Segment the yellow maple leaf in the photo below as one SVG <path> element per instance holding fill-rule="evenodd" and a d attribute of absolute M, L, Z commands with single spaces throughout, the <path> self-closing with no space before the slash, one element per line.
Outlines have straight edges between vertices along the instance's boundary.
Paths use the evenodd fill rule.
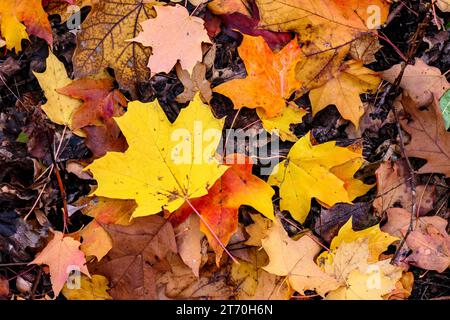
<path fill-rule="evenodd" d="M 358 239 L 364 238 L 368 238 L 368 247 L 369 253 L 367 261 L 370 263 L 378 261 L 380 254 L 387 250 L 388 246 L 399 239 L 392 236 L 388 233 L 381 231 L 379 224 L 373 226 L 363 230 L 358 231 L 354 231 L 352 227 L 352 216 L 346 223 L 346 224 L 340 228 L 338 235 L 334 237 L 330 245 L 331 252 L 325 252 L 320 256 L 326 259 L 332 259 L 333 250 L 336 250 L 343 243 L 350 243 Z"/>
<path fill-rule="evenodd" d="M 291 129 L 291 124 L 298 124 L 302 123 L 302 119 L 308 112 L 305 110 L 296 106 L 293 102 L 287 104 L 287 106 L 281 113 L 281 114 L 273 118 L 268 118 L 262 108 L 256 108 L 257 113 L 261 120 L 263 126 L 265 130 L 272 134 L 277 134 L 281 140 L 294 142 L 299 141 L 297 137 Z"/>
<path fill-rule="evenodd" d="M 239 109 L 243 107 L 264 109 L 267 118 L 272 118 L 280 114 L 285 107 L 286 101 L 299 86 L 299 82 L 295 79 L 295 67 L 303 55 L 297 43 L 297 39 L 294 39 L 280 51 L 276 53 L 273 52 L 262 37 L 254 37 L 243 34 L 243 40 L 238 50 L 240 56 L 244 62 L 247 73 L 247 77 L 243 79 L 235 79 L 224 83 L 214 88 L 213 91 L 224 95 L 228 97 L 232 100 L 235 109 Z"/>
<path fill-rule="evenodd" d="M 62 294 L 69 300 L 110 300 L 113 298 L 107 293 L 108 287 L 108 280 L 106 277 L 99 275 L 94 275 L 90 278 L 82 275 L 80 281 L 81 288 L 69 288 L 66 284 L 62 290 Z"/>
<path fill-rule="evenodd" d="M 280 206 L 281 210 L 288 210 L 295 219 L 303 224 L 310 210 L 311 200 L 313 197 L 330 207 L 338 202 L 351 203 L 351 198 L 345 186 L 346 182 L 340 179 L 340 177 L 331 171 L 332 168 L 345 163 L 353 159 L 361 158 L 361 154 L 350 150 L 346 148 L 336 146 L 335 142 L 329 142 L 322 144 L 313 146 L 310 141 L 310 132 L 294 144 L 289 153 L 286 160 L 277 165 L 269 178 L 268 183 L 280 187 Z"/>
<path fill-rule="evenodd" d="M 98 196 L 120 199 L 134 199 L 138 205 L 133 213 L 133 217 L 145 216 L 158 213 L 164 209 L 172 212 L 180 207 L 186 199 L 200 197 L 208 193 L 208 188 L 226 171 L 227 167 L 220 165 L 214 156 L 217 147 L 220 141 L 223 124 L 223 120 L 216 119 L 207 105 L 203 104 L 198 93 L 188 107 L 182 110 L 175 122 L 171 125 L 157 100 L 149 103 L 134 101 L 128 104 L 128 112 L 123 116 L 115 119 L 127 140 L 129 147 L 124 153 L 110 152 L 90 165 L 85 169 L 91 171 L 98 183 L 98 187 L 93 193 Z"/>
<path fill-rule="evenodd" d="M 352 61 L 344 62 L 335 76 L 320 87 L 310 91 L 309 96 L 312 106 L 312 110 L 314 115 L 329 105 L 335 104 L 344 119 L 349 120 L 354 124 L 357 129 L 360 117 L 364 114 L 364 107 L 359 94 L 376 90 L 381 80 L 377 73 L 364 67 L 361 61 Z"/>
<path fill-rule="evenodd" d="M 292 288 L 301 294 L 306 290 L 314 290 L 319 294 L 323 296 L 330 291 L 338 288 L 339 284 L 335 279 L 324 272 L 314 261 L 315 258 L 321 249 L 317 239 L 311 234 L 306 234 L 296 241 L 290 238 L 278 219 L 269 231 L 268 236 L 262 240 L 262 245 L 269 257 L 270 263 L 262 269 L 270 273 L 281 276 L 287 276 Z"/>
<path fill-rule="evenodd" d="M 50 51 L 46 63 L 46 70 L 42 73 L 33 72 L 44 92 L 47 102 L 42 106 L 42 110 L 44 111 L 51 121 L 61 125 L 67 125 L 70 129 L 72 126 L 72 114 L 82 105 L 81 101 L 61 94 L 56 91 L 56 89 L 62 88 L 70 84 L 72 81 L 67 75 L 67 73 L 63 63 Z"/>

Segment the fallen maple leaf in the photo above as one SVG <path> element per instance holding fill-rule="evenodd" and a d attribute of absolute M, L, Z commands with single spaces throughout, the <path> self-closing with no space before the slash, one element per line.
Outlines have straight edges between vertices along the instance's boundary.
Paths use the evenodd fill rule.
<path fill-rule="evenodd" d="M 401 101 L 402 106 L 407 114 L 403 115 L 400 120 L 403 129 L 411 135 L 411 141 L 405 147 L 405 151 L 408 157 L 414 157 L 426 159 L 427 163 L 418 170 L 419 173 L 441 173 L 450 178 L 450 134 L 446 131 L 445 124 L 439 107 L 439 103 L 435 97 L 427 106 L 419 106 L 408 96 L 404 95 Z"/>
<path fill-rule="evenodd" d="M 126 138 L 129 146 L 125 153 L 109 152 L 103 157 L 95 161 L 85 169 L 90 170 L 98 183 L 98 187 L 93 193 L 98 196 L 120 199 L 135 199 L 138 205 L 132 217 L 145 216 L 158 213 L 164 209 L 172 212 L 179 208 L 187 199 L 200 197 L 208 193 L 207 189 L 226 171 L 227 167 L 220 165 L 214 157 L 215 151 L 221 139 L 223 120 L 216 119 L 211 112 L 210 108 L 201 102 L 199 95 L 197 95 L 187 108 L 181 111 L 176 121 L 172 125 L 168 120 L 157 100 L 149 103 L 143 103 L 136 101 L 129 103 L 127 113 L 123 116 L 115 119 Z M 202 139 L 207 132 L 211 140 Z"/>
<path fill-rule="evenodd" d="M 213 0 L 208 3 L 208 9 L 213 13 L 217 15 L 231 14 L 237 12 L 247 16 L 251 16 L 249 9 L 250 6 L 247 0 Z"/>
<path fill-rule="evenodd" d="M 34 75 L 38 80 L 47 100 L 46 104 L 42 105 L 42 109 L 46 114 L 50 120 L 58 124 L 65 125 L 72 129 L 72 117 L 75 111 L 81 106 L 81 102 L 79 100 L 68 97 L 57 92 L 57 89 L 64 87 L 72 82 L 67 75 L 67 73 L 63 63 L 50 51 L 46 63 L 46 70 L 42 73 L 33 72 Z"/>
<path fill-rule="evenodd" d="M 222 84 L 214 88 L 213 91 L 224 95 L 228 97 L 232 100 L 235 109 L 239 109 L 243 107 L 264 109 L 267 118 L 272 118 L 280 114 L 284 109 L 286 105 L 286 101 L 299 86 L 299 82 L 295 78 L 295 67 L 302 57 L 302 53 L 295 38 L 276 54 L 272 51 L 262 37 L 253 37 L 244 35 L 242 43 L 238 49 L 240 57 L 243 59 L 248 76 L 243 79 L 235 79 Z"/>
<path fill-rule="evenodd" d="M 450 265 L 450 237 L 446 231 L 448 222 L 444 219 L 438 216 L 413 218 L 410 212 L 401 208 L 392 208 L 387 211 L 388 222 L 383 226 L 382 230 L 400 238 L 404 238 L 407 234 L 412 218 L 413 231 L 410 232 L 406 239 L 406 244 L 413 252 L 406 258 L 406 262 L 424 269 L 431 270 L 435 270 L 439 272 L 444 272 Z"/>
<path fill-rule="evenodd" d="M 307 55 L 316 54 L 319 52 L 332 50 L 349 44 L 359 38 L 371 32 L 382 24 L 386 20 L 389 9 L 389 5 L 387 1 L 381 0 L 353 0 L 349 1 L 335 0 L 318 0 L 314 1 L 306 0 L 289 0 L 283 1 L 257 0 L 256 3 L 260 11 L 261 19 L 260 28 L 267 29 L 274 31 L 296 31 L 299 35 L 299 40 L 303 45 L 302 49 Z M 379 13 L 374 15 L 374 9 Z"/>
<path fill-rule="evenodd" d="M 406 160 L 400 160 L 393 162 L 389 161 L 381 164 L 375 173 L 377 180 L 377 196 L 373 203 L 373 205 L 379 217 L 380 215 L 381 217 L 386 210 L 396 205 L 400 205 L 405 208 L 411 208 L 412 202 L 412 188 L 411 183 L 409 180 L 409 169 Z M 425 215 L 432 210 L 433 210 L 435 198 L 435 188 L 431 185 L 416 185 L 416 192 L 417 195 L 416 200 L 417 211 L 420 216 Z"/>
<path fill-rule="evenodd" d="M 30 264 L 45 264 L 49 266 L 53 291 L 56 298 L 64 286 L 69 276 L 70 272 L 76 268 L 81 272 L 89 276 L 89 272 L 86 266 L 85 254 L 79 249 L 81 243 L 68 236 L 64 237 L 63 233 L 58 231 L 54 231 L 54 237 L 40 253 L 35 258 Z"/>
<path fill-rule="evenodd" d="M 313 146 L 310 141 L 310 132 L 295 143 L 291 149 L 286 160 L 277 165 L 269 178 L 268 183 L 280 187 L 280 209 L 289 211 L 296 220 L 302 223 L 305 221 L 310 210 L 311 200 L 314 197 L 326 205 L 331 206 L 339 202 L 351 203 L 351 199 L 348 191 L 345 186 L 348 181 L 343 181 L 338 175 L 330 170 L 334 167 L 344 164 L 351 160 L 361 158 L 361 153 L 352 151 L 346 148 L 336 146 L 334 142 L 329 142 L 319 145 Z M 361 186 L 365 189 L 365 185 Z"/>
<path fill-rule="evenodd" d="M 244 228 L 249 235 L 249 239 L 244 243 L 249 246 L 254 246 L 261 247 L 262 245 L 261 240 L 267 237 L 268 231 L 273 225 L 273 220 L 265 218 L 261 215 L 257 214 L 252 214 L 251 216 L 254 223 L 249 225 Z"/>
<path fill-rule="evenodd" d="M 207 195 L 197 199 L 192 199 L 189 204 L 185 204 L 170 218 L 174 221 L 185 219 L 196 210 L 201 216 L 200 230 L 206 235 L 211 246 L 216 253 L 216 263 L 219 265 L 223 251 L 223 246 L 227 245 L 232 235 L 237 231 L 238 223 L 238 210 L 241 205 L 247 205 L 252 207 L 263 214 L 270 219 L 274 219 L 272 199 L 274 192 L 270 185 L 256 176 L 252 175 L 252 164 L 250 159 L 246 157 L 238 155 L 229 155 L 226 159 L 225 163 L 231 164 L 230 168 L 221 176 L 209 190 Z"/>
<path fill-rule="evenodd" d="M 99 158 L 103 156 L 108 152 L 112 151 L 119 152 L 124 152 L 128 147 L 126 140 L 117 124 L 114 119 L 108 119 L 100 126 L 87 126 L 82 128 L 82 130 L 86 136 L 84 141 L 86 145 L 91 151 L 93 155 L 93 158 Z"/>
<path fill-rule="evenodd" d="M 153 4 L 145 3 L 141 0 L 119 0 L 111 1 L 107 0 L 96 2 L 85 21 L 81 24 L 81 31 L 77 36 L 77 47 L 73 57 L 74 77 L 79 78 L 98 73 L 108 67 L 113 68 L 120 87 L 131 92 L 133 97 L 137 95 L 138 84 L 148 80 L 149 72 L 146 66 L 151 50 L 135 42 L 128 42 L 124 40 L 134 38 L 141 31 L 139 23 L 154 16 Z"/>
<path fill-rule="evenodd" d="M 370 70 L 364 67 L 362 62 L 352 60 L 343 63 L 332 79 L 322 86 L 310 91 L 309 96 L 311 101 L 312 109 L 314 115 L 329 105 L 335 105 L 344 119 L 351 121 L 357 129 L 359 124 L 359 120 L 364 113 L 364 109 L 363 104 L 360 98 L 360 94 L 376 90 L 381 80 L 376 72 Z"/>
<path fill-rule="evenodd" d="M 143 21 L 141 24 L 143 31 L 136 37 L 128 40 L 134 42 L 138 42 L 147 47 L 152 47 L 152 54 L 149 59 L 148 66 L 151 71 L 152 76 L 161 72 L 169 73 L 179 60 L 182 70 L 186 70 L 191 74 L 197 62 L 202 62 L 202 43 L 211 43 L 204 26 L 204 21 L 200 18 L 194 16 L 190 16 L 186 8 L 177 4 L 174 6 L 167 6 L 155 7 L 157 15 L 156 18 Z"/>
<path fill-rule="evenodd" d="M 351 45 L 349 53 L 352 59 L 359 61 L 361 61 L 364 65 L 373 63 L 377 61 L 375 55 L 382 47 L 379 42 L 378 37 L 371 34 L 367 34 L 353 42 Z"/>
<path fill-rule="evenodd" d="M 80 107 L 75 110 L 72 116 L 72 129 L 75 130 L 90 125 L 101 125 L 105 120 L 122 115 L 122 107 L 126 107 L 127 102 L 125 98 L 120 92 L 114 88 L 113 79 L 107 73 L 98 75 L 98 79 L 93 79 L 85 78 L 76 80 L 65 86 L 56 90 L 58 93 L 85 101 Z"/>
<path fill-rule="evenodd" d="M 9 0 L 0 2 L 0 27 L 1 33 L 6 42 L 7 50 L 15 49 L 16 53 L 22 50 L 21 44 L 21 40 L 28 39 L 28 34 L 37 36 L 47 41 L 47 43 L 51 46 L 53 42 L 53 37 L 51 27 L 47 15 L 42 6 L 41 0 Z"/>
<path fill-rule="evenodd" d="M 303 235 L 299 240 L 295 241 L 291 239 L 283 228 L 281 221 L 277 220 L 274 224 L 267 237 L 262 240 L 262 244 L 269 257 L 270 263 L 266 266 L 262 268 L 268 272 L 281 276 L 287 276 L 293 289 L 302 294 L 307 290 L 314 290 L 319 294 L 323 296 L 328 292 L 339 287 L 339 283 L 332 277 L 326 274 L 314 261 L 321 249 L 319 242 L 311 233 Z"/>
<path fill-rule="evenodd" d="M 68 288 L 66 284 L 62 290 L 62 294 L 69 300 L 109 300 L 113 298 L 107 293 L 108 288 L 108 280 L 104 276 L 98 275 L 92 275 L 91 278 L 82 275 L 80 281 L 80 288 Z"/>
<path fill-rule="evenodd" d="M 105 228 L 111 236 L 113 240 L 113 248 L 104 259 L 100 262 L 90 265 L 90 269 L 94 272 L 106 276 L 110 281 L 110 294 L 115 299 L 156 299 L 156 272 L 168 270 L 170 268 L 165 259 L 168 253 L 177 251 L 174 232 L 169 222 L 158 216 L 147 217 L 135 219 L 132 224 L 127 226 L 117 225 L 107 225 Z"/>

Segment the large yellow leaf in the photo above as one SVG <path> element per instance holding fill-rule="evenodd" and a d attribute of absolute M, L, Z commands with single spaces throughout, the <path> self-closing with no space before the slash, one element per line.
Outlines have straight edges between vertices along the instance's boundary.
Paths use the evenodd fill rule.
<path fill-rule="evenodd" d="M 364 114 L 364 107 L 359 94 L 376 90 L 381 80 L 377 73 L 364 67 L 362 62 L 352 60 L 344 63 L 335 74 L 333 78 L 328 81 L 322 86 L 310 91 L 309 96 L 311 102 L 313 114 L 315 114 L 329 105 L 335 105 L 344 119 L 349 120 L 357 127 L 358 127 L 360 117 Z"/>
<path fill-rule="evenodd" d="M 280 114 L 286 105 L 286 101 L 292 94 L 295 90 L 299 89 L 299 82 L 295 77 L 295 68 L 297 64 L 303 56 L 295 38 L 280 51 L 276 53 L 273 52 L 262 37 L 255 37 L 243 35 L 243 40 L 241 45 L 238 49 L 239 55 L 243 59 L 247 73 L 247 77 L 243 79 L 235 79 L 224 83 L 214 88 L 213 91 L 224 95 L 228 97 L 232 100 L 235 109 L 239 109 L 243 107 L 252 108 L 260 108 L 264 110 L 267 118 L 272 118 Z"/>
<path fill-rule="evenodd" d="M 57 89 L 62 88 L 70 84 L 72 81 L 67 75 L 67 73 L 63 63 L 50 51 L 46 63 L 46 70 L 42 73 L 33 72 L 39 83 L 44 93 L 47 100 L 46 104 L 42 106 L 42 110 L 46 113 L 50 120 L 58 124 L 67 125 L 70 129 L 72 126 L 72 114 L 82 105 L 81 101 L 61 94 L 56 91 Z"/>
<path fill-rule="evenodd" d="M 398 240 L 398 238 L 392 236 L 388 233 L 381 231 L 379 224 L 377 224 L 369 228 L 359 231 L 354 231 L 352 227 L 352 216 L 345 225 L 341 227 L 337 236 L 331 241 L 330 248 L 331 252 L 337 249 L 343 243 L 350 243 L 358 239 L 364 238 L 368 238 L 368 247 L 369 253 L 367 261 L 371 263 L 378 261 L 380 254 L 387 250 L 388 246 L 394 242 Z M 330 254 L 326 252 L 320 256 L 323 257 L 328 257 Z"/>
<path fill-rule="evenodd" d="M 269 29 L 275 31 L 296 31 L 299 35 L 299 39 L 303 45 L 302 49 L 309 55 L 338 48 L 347 45 L 370 32 L 383 24 L 387 17 L 389 9 L 389 4 L 383 0 L 302 0 L 257 0 L 256 2 L 260 12 L 261 19 L 260 28 Z"/>
<path fill-rule="evenodd" d="M 262 269 L 270 273 L 281 276 L 287 276 L 293 289 L 302 294 L 306 290 L 314 290 L 319 294 L 323 296 L 328 292 L 339 287 L 338 282 L 332 277 L 327 274 L 313 261 L 321 249 L 317 239 L 311 234 L 307 234 L 296 241 L 291 239 L 283 228 L 282 223 L 278 220 L 274 224 L 266 238 L 262 240 L 262 244 L 269 257 L 270 263 Z"/>
<path fill-rule="evenodd" d="M 227 167 L 220 165 L 214 157 L 215 151 L 220 141 L 223 124 L 223 120 L 216 119 L 208 106 L 202 103 L 198 94 L 187 108 L 183 109 L 174 123 L 170 123 L 159 104 L 156 100 L 150 103 L 143 103 L 136 101 L 129 103 L 127 113 L 116 120 L 127 140 L 129 147 L 125 153 L 110 152 L 87 167 L 93 174 L 98 183 L 98 187 L 93 194 L 106 197 L 120 199 L 134 199 L 138 205 L 132 217 L 144 216 L 155 214 L 165 209 L 172 212 L 180 207 L 186 199 L 199 197 L 207 194 L 209 187 L 226 171 Z"/>
<path fill-rule="evenodd" d="M 202 61 L 202 43 L 211 43 L 204 25 L 204 21 L 200 17 L 191 16 L 185 7 L 179 5 L 171 6 L 155 7 L 157 15 L 156 18 L 143 21 L 141 24 L 143 31 L 138 34 L 138 36 L 127 41 L 139 42 L 145 46 L 152 48 L 152 54 L 149 59 L 148 63 L 152 76 L 160 72 L 169 73 L 176 64 L 178 60 L 183 70 L 187 70 L 190 75 L 197 63 Z"/>
<path fill-rule="evenodd" d="M 311 200 L 314 197 L 321 202 L 330 207 L 338 202 L 351 203 L 351 199 L 348 191 L 345 187 L 346 181 L 343 181 L 336 173 L 331 171 L 333 167 L 341 165 L 351 160 L 361 158 L 361 154 L 350 150 L 346 148 L 336 146 L 334 142 L 329 142 L 322 144 L 313 146 L 310 141 L 310 132 L 295 143 L 291 149 L 286 160 L 277 165 L 269 178 L 268 183 L 280 187 L 280 206 L 281 210 L 288 210 L 295 219 L 303 224 L 310 210 Z"/>
<path fill-rule="evenodd" d="M 73 58 L 74 72 L 76 77 L 79 78 L 98 73 L 109 66 L 114 69 L 116 78 L 121 87 L 128 90 L 135 94 L 138 88 L 137 84 L 147 80 L 150 74 L 146 65 L 151 52 L 151 50 L 135 42 L 126 42 L 125 40 L 135 38 L 141 30 L 139 23 L 155 15 L 152 3 L 144 3 L 151 1 L 133 0 L 119 0 L 111 1 L 107 0 L 94 3 L 91 12 L 81 27 L 81 31 L 77 36 L 77 46 Z"/>

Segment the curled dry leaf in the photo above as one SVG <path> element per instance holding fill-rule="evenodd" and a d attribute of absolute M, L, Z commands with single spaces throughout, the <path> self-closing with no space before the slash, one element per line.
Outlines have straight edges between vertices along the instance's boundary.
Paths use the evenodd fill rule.
<path fill-rule="evenodd" d="M 188 71 L 182 69 L 181 65 L 178 63 L 176 66 L 176 72 L 177 76 L 184 86 L 184 90 L 181 94 L 176 97 L 176 101 L 181 103 L 185 103 L 191 101 L 194 97 L 197 92 L 200 92 L 203 101 L 209 103 L 212 97 L 212 93 L 209 81 L 205 79 L 206 71 L 206 65 L 202 63 L 197 63 L 193 69 L 191 76 Z"/>

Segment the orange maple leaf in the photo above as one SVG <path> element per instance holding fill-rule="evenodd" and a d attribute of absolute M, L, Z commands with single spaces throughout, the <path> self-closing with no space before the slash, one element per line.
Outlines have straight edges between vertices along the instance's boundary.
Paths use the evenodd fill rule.
<path fill-rule="evenodd" d="M 229 81 L 214 88 L 213 91 L 224 95 L 228 97 L 232 100 L 235 109 L 239 109 L 243 107 L 252 108 L 260 108 L 264 109 L 267 117 L 272 118 L 280 114 L 286 105 L 286 101 L 292 94 L 296 90 L 300 88 L 300 82 L 296 79 L 295 72 L 295 68 L 300 59 L 304 56 L 295 38 L 282 49 L 274 54 L 262 37 L 254 37 L 243 34 L 243 40 L 241 45 L 238 49 L 239 54 L 244 62 L 248 76 L 243 79 L 236 79 Z"/>
<path fill-rule="evenodd" d="M 228 163 L 232 161 L 235 162 L 210 189 L 207 195 L 199 198 L 193 199 L 186 203 L 169 217 L 172 223 L 176 225 L 184 221 L 191 214 L 195 211 L 201 215 L 200 230 L 206 235 L 211 246 L 216 253 L 216 262 L 218 265 L 224 250 L 222 247 L 227 245 L 232 235 L 237 231 L 238 225 L 238 210 L 241 205 L 247 205 L 251 206 L 269 218 L 274 219 L 272 197 L 274 193 L 273 189 L 265 182 L 252 174 L 252 164 L 250 158 L 244 157 L 240 155 L 231 155 L 226 158 Z"/>

